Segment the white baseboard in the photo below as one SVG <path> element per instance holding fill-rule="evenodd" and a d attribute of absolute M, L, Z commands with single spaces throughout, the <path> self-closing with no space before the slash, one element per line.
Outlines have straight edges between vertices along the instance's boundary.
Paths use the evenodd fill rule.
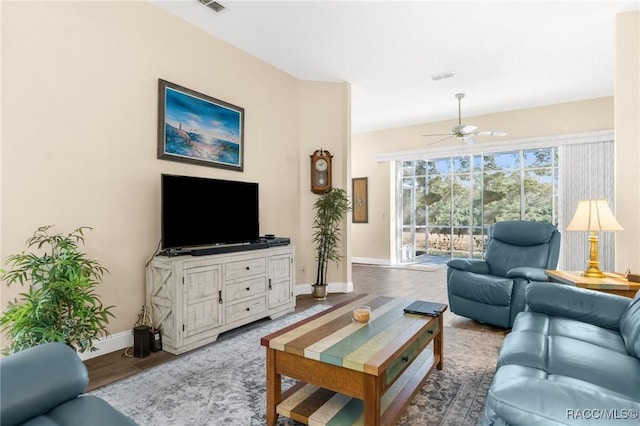
<path fill-rule="evenodd" d="M 352 263 L 363 264 L 383 265 L 387 266 L 392 265 L 392 264 L 389 259 L 370 258 L 358 257 L 352 257 Z"/>
<path fill-rule="evenodd" d="M 78 355 L 83 361 L 113 352 L 126 349 L 133 346 L 133 334 L 132 330 L 108 335 L 106 338 L 102 338 L 93 345 L 98 349 L 90 352 L 78 353 Z"/>
<path fill-rule="evenodd" d="M 328 283 L 327 293 L 348 293 L 353 292 L 353 282 L 345 282 L 343 283 Z M 311 284 L 297 284 L 294 291 L 295 296 L 311 294 L 313 289 Z"/>

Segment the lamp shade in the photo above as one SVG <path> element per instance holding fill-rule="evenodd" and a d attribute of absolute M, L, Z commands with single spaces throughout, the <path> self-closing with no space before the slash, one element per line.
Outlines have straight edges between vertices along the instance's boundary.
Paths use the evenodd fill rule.
<path fill-rule="evenodd" d="M 594 199 L 592 200 L 581 200 L 571 221 L 566 228 L 567 231 L 619 231 L 623 229 L 614 216 L 609 207 L 607 200 L 603 199 Z"/>

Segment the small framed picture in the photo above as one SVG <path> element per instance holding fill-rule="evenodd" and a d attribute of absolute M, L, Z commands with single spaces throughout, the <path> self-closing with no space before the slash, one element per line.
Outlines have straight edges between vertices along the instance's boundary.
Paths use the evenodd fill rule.
<path fill-rule="evenodd" d="M 352 178 L 352 186 L 353 206 L 352 221 L 354 223 L 368 223 L 368 182 L 366 177 Z"/>
<path fill-rule="evenodd" d="M 184 87 L 159 79 L 159 96 L 158 107 L 159 111 L 158 130 L 158 158 L 161 159 L 229 169 L 243 172 L 244 144 L 244 109 Z"/>

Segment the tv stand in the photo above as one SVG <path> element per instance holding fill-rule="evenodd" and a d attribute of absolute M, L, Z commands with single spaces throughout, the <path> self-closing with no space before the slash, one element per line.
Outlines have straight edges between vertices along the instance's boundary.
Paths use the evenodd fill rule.
<path fill-rule="evenodd" d="M 275 318 L 295 310 L 295 247 L 290 245 L 235 253 L 228 253 L 197 256 L 155 256 L 146 269 L 146 304 L 150 308 L 154 327 L 161 330 L 163 350 L 177 355 L 215 341 L 219 334 L 266 317 Z"/>
<path fill-rule="evenodd" d="M 215 254 L 228 253 L 246 251 L 268 248 L 271 246 L 266 242 L 259 241 L 261 242 L 253 242 L 245 244 L 229 245 L 223 245 L 192 249 L 189 254 L 193 256 L 201 256 Z"/>

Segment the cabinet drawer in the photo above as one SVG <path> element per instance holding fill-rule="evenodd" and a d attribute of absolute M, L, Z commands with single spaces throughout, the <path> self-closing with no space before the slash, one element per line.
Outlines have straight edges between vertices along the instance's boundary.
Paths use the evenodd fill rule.
<path fill-rule="evenodd" d="M 231 305 L 227 305 L 226 310 L 226 323 L 232 323 L 239 320 L 262 313 L 266 311 L 266 302 L 265 297 L 259 297 L 247 301 L 238 303 Z"/>
<path fill-rule="evenodd" d="M 231 262 L 225 265 L 225 276 L 226 280 L 247 277 L 258 274 L 266 274 L 266 258 L 251 259 L 243 261 Z"/>
<path fill-rule="evenodd" d="M 418 353 L 418 343 L 414 342 L 393 361 L 389 365 L 385 372 L 386 384 L 388 387 L 395 380 L 414 359 Z"/>
<path fill-rule="evenodd" d="M 434 337 L 436 333 L 437 334 L 439 327 L 438 321 L 434 321 L 430 328 L 425 331 L 418 339 L 418 350 L 422 350 Z"/>
<path fill-rule="evenodd" d="M 225 288 L 225 300 L 227 303 L 253 296 L 262 295 L 266 292 L 266 276 L 259 276 L 257 277 L 227 285 Z"/>
<path fill-rule="evenodd" d="M 404 370 L 419 354 L 431 341 L 437 332 L 438 330 L 438 321 L 433 321 L 430 327 L 421 334 L 416 341 L 412 344 L 395 359 L 389 365 L 385 372 L 386 385 L 388 386 L 392 384 L 395 380 Z"/>

